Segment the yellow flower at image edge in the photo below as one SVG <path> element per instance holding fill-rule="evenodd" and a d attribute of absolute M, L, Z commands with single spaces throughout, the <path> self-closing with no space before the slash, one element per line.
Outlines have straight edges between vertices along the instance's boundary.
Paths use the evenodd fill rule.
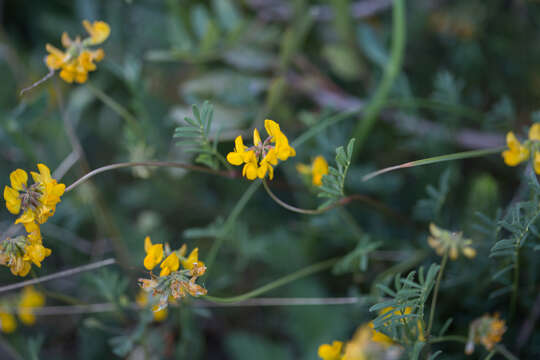
<path fill-rule="evenodd" d="M 509 149 L 503 152 L 502 155 L 506 165 L 511 166 L 517 166 L 522 162 L 527 160 L 529 156 L 529 150 L 519 142 L 513 132 L 509 132 L 506 137 L 507 145 Z"/>
<path fill-rule="evenodd" d="M 14 332 L 17 326 L 17 324 L 15 318 L 11 313 L 5 312 L 0 308 L 0 331 L 4 333 L 10 333 Z"/>
<path fill-rule="evenodd" d="M 318 356 L 324 360 L 340 360 L 341 358 L 342 348 L 343 346 L 343 342 L 339 341 L 333 341 L 332 345 L 328 344 L 324 344 L 319 346 L 318 351 Z"/>
<path fill-rule="evenodd" d="M 233 151 L 227 154 L 227 161 L 233 165 L 238 166 L 244 164 L 241 174 L 251 181 L 257 178 L 263 179 L 268 174 L 270 181 L 273 177 L 273 166 L 277 165 L 279 160 L 284 161 L 296 155 L 295 150 L 289 144 L 287 137 L 282 133 L 278 123 L 268 119 L 265 122 L 265 128 L 269 135 L 263 142 L 257 129 L 254 129 L 253 136 L 253 147 L 244 146 L 241 135 L 235 139 L 235 147 Z"/>
<path fill-rule="evenodd" d="M 151 270 L 160 263 L 163 258 L 163 244 L 152 244 L 151 240 L 148 235 L 145 239 L 144 248 L 147 255 L 144 260 L 144 266 L 147 270 Z"/>
<path fill-rule="evenodd" d="M 27 325 L 31 325 L 35 323 L 35 316 L 33 313 L 32 309 L 42 307 L 45 303 L 45 298 L 43 294 L 37 291 L 32 287 L 25 287 L 22 293 L 20 301 L 18 305 L 18 315 L 20 319 L 23 323 Z"/>

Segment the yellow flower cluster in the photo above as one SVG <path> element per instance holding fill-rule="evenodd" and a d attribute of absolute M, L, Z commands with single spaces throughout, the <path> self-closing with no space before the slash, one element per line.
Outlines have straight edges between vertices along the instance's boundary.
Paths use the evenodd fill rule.
<path fill-rule="evenodd" d="M 310 175 L 312 180 L 312 184 L 315 186 L 322 186 L 322 179 L 324 175 L 328 174 L 329 168 L 327 162 L 323 156 L 317 156 L 313 161 L 311 165 L 302 164 L 298 164 L 296 168 L 298 172 L 304 175 Z"/>
<path fill-rule="evenodd" d="M 435 224 L 431 223 L 429 227 L 432 236 L 428 236 L 428 244 L 436 251 L 439 256 L 443 256 L 448 251 L 450 259 L 455 260 L 458 258 L 460 250 L 468 259 L 476 257 L 476 250 L 470 246 L 472 244 L 472 240 L 464 238 L 462 232 L 453 232 L 439 228 Z"/>
<path fill-rule="evenodd" d="M 153 296 L 159 296 L 160 300 L 158 305 L 154 307 L 154 311 L 158 311 L 166 307 L 169 297 L 177 299 L 186 297 L 188 294 L 194 297 L 205 295 L 207 292 L 205 288 L 195 283 L 197 278 L 203 275 L 206 271 L 206 267 L 203 262 L 198 260 L 198 248 L 193 249 L 186 258 L 187 248 L 185 244 L 179 249 L 175 251 L 171 251 L 168 244 L 153 244 L 147 235 L 144 246 L 146 254 L 143 264 L 145 268 L 151 271 L 159 264 L 161 269 L 159 277 L 151 273 L 151 279 L 139 279 L 142 289 L 147 292 L 151 292 Z M 181 264 L 183 269 L 179 270 Z"/>
<path fill-rule="evenodd" d="M 15 331 L 17 324 L 15 317 L 8 309 L 12 307 L 16 307 L 19 318 L 24 325 L 33 325 L 36 321 L 33 309 L 41 307 L 45 304 L 45 298 L 43 294 L 37 291 L 32 287 L 25 287 L 23 290 L 21 295 L 17 297 L 14 302 L 8 300 L 8 302 L 0 305 L 0 332 L 9 333 Z"/>
<path fill-rule="evenodd" d="M 522 144 L 511 131 L 507 133 L 506 139 L 508 150 L 503 151 L 502 156 L 506 165 L 511 166 L 516 166 L 529 159 L 531 153 L 535 154 L 533 163 L 535 172 L 540 175 L 540 123 L 534 123 L 529 130 L 529 139 Z"/>
<path fill-rule="evenodd" d="M 269 136 L 263 142 L 257 129 L 254 129 L 253 138 L 254 145 L 249 148 L 243 144 L 242 136 L 238 136 L 235 140 L 235 150 L 227 154 L 227 161 L 233 165 L 238 166 L 244 164 L 242 173 L 247 179 L 252 180 L 259 178 L 263 179 L 268 172 L 270 181 L 273 177 L 273 166 L 277 165 L 278 159 L 284 161 L 296 155 L 295 149 L 290 146 L 287 137 L 281 132 L 279 124 L 267 118 L 264 123 L 265 128 Z"/>
<path fill-rule="evenodd" d="M 63 80 L 69 83 L 75 82 L 80 83 L 86 82 L 88 77 L 88 72 L 96 70 L 96 66 L 94 62 L 99 62 L 104 58 L 105 54 L 101 48 L 92 51 L 89 47 L 103 43 L 108 37 L 110 33 L 110 28 L 108 24 L 102 21 L 95 21 L 92 23 L 84 19 L 83 25 L 90 36 L 82 40 L 78 35 L 73 41 L 65 31 L 62 35 L 61 42 L 66 50 L 65 52 L 47 43 L 46 48 L 49 54 L 45 61 L 48 67 L 52 70 L 56 70 L 61 69 L 60 76 Z"/>
<path fill-rule="evenodd" d="M 48 167 L 43 164 L 37 164 L 39 173 L 31 172 L 34 184 L 28 185 L 28 174 L 23 169 L 17 169 L 10 174 L 11 186 L 4 186 L 4 198 L 8 211 L 15 215 L 21 214 L 16 220 L 14 224 L 22 224 L 27 232 L 27 236 L 20 236 L 5 239 L 0 245 L 0 264 L 9 267 L 14 275 L 26 276 L 30 270 L 32 262 L 40 268 L 43 259 L 51 254 L 51 250 L 43 246 L 41 233 L 39 225 L 45 223 L 55 212 L 58 203 L 65 190 L 65 185 L 57 182 L 51 175 Z"/>
<path fill-rule="evenodd" d="M 405 349 L 396 343 L 389 337 L 381 332 L 375 330 L 373 322 L 369 322 L 360 326 L 355 333 L 352 339 L 345 344 L 340 341 L 335 341 L 331 344 L 324 344 L 319 346 L 318 353 L 319 357 L 325 360 L 364 360 L 387 359 L 399 359 Z M 411 313 L 412 309 L 409 306 L 402 311 L 396 310 L 390 306 L 381 310 L 379 314 L 384 316 L 393 314 L 398 315 L 406 315 Z M 418 319 L 416 327 L 412 326 L 410 330 L 419 341 L 425 341 L 422 323 Z M 402 319 L 403 323 L 407 323 L 407 319 Z"/>
<path fill-rule="evenodd" d="M 493 316 L 486 314 L 481 317 L 474 320 L 470 325 L 469 332 L 468 341 L 465 348 L 465 353 L 471 355 L 474 351 L 474 345 L 481 343 L 488 351 L 492 350 L 494 346 L 502 340 L 502 337 L 506 330 L 505 321 L 499 319 L 499 314 L 495 313 Z"/>

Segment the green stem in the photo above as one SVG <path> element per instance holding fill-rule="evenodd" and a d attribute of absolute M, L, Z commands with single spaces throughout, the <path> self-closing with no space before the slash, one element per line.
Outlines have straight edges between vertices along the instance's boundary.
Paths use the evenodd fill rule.
<path fill-rule="evenodd" d="M 429 338 L 431 331 L 433 323 L 438 294 L 440 285 L 444 270 L 446 266 L 448 259 L 448 249 L 444 255 L 438 275 L 436 280 L 431 306 L 426 337 Z"/>
<path fill-rule="evenodd" d="M 203 299 L 217 303 L 234 303 L 244 301 L 285 285 L 294 281 L 313 274 L 327 269 L 333 266 L 340 258 L 333 258 L 309 266 L 293 273 L 287 275 L 279 279 L 269 283 L 256 289 L 240 295 L 229 297 L 222 297 L 204 296 Z"/>
<path fill-rule="evenodd" d="M 263 179 L 263 185 L 266 191 L 271 198 L 279 205 L 290 211 L 302 214 L 309 215 L 317 215 L 325 212 L 336 206 L 339 202 L 334 203 L 326 207 L 319 209 L 304 209 L 295 207 L 286 203 L 277 197 L 270 189 L 265 179 Z"/>
<path fill-rule="evenodd" d="M 513 282 L 512 286 L 512 290 L 510 306 L 510 315 L 509 317 L 511 321 L 512 319 L 513 321 L 516 310 L 517 299 L 519 280 L 519 245 L 515 247 L 514 255 L 515 257 L 515 266 Z"/>
<path fill-rule="evenodd" d="M 425 108 L 437 111 L 441 111 L 451 113 L 456 115 L 461 116 L 467 117 L 473 119 L 480 119 L 480 120 L 484 118 L 483 114 L 473 109 L 463 106 L 457 104 L 453 104 L 442 102 L 436 100 L 417 98 L 412 98 L 410 99 L 402 99 L 388 100 L 384 106 L 385 107 L 412 108 Z"/>
<path fill-rule="evenodd" d="M 495 344 L 495 350 L 507 359 L 510 360 L 519 360 L 518 358 L 509 351 L 507 350 L 505 346 L 501 344 L 497 344 L 496 346 Z"/>
<path fill-rule="evenodd" d="M 137 132 L 141 130 L 136 118 L 125 108 L 119 103 L 104 92 L 100 89 L 94 86 L 87 82 L 87 88 L 99 99 L 106 105 L 108 106 L 128 123 L 132 128 L 137 130 Z"/>
<path fill-rule="evenodd" d="M 507 148 L 505 145 L 504 147 L 500 147 L 487 149 L 469 151 L 450 154 L 433 157 L 409 162 L 385 168 L 371 173 L 366 175 L 362 178 L 363 182 L 369 180 L 375 177 L 388 172 L 400 169 L 426 165 L 430 164 L 463 159 L 470 158 L 480 157 L 497 153 L 501 152 Z"/>
<path fill-rule="evenodd" d="M 236 221 L 239 215 L 246 205 L 249 200 L 258 188 L 260 185 L 260 180 L 252 183 L 244 193 L 231 212 L 224 224 L 222 230 L 219 235 L 215 240 L 212 246 L 209 251 L 208 256 L 205 262 L 208 269 L 205 275 L 207 277 L 211 269 L 216 257 L 218 252 L 230 230 Z"/>
<path fill-rule="evenodd" d="M 468 341 L 467 337 L 454 335 L 448 335 L 450 336 L 446 336 L 429 339 L 428 342 L 432 344 L 435 343 L 451 341 L 464 343 L 465 345 Z"/>
<path fill-rule="evenodd" d="M 356 138 L 355 151 L 357 157 L 361 149 L 379 114 L 385 103 L 390 90 L 401 70 L 402 63 L 406 40 L 406 26 L 405 7 L 404 0 L 394 0 L 392 16 L 393 21 L 392 40 L 390 59 L 385 68 L 383 77 L 371 100 L 370 100 L 365 109 L 363 115 L 355 129 L 353 137 Z"/>

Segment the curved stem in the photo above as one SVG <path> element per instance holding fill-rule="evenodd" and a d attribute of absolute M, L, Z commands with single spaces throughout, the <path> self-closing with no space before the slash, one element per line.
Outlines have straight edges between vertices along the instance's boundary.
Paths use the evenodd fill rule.
<path fill-rule="evenodd" d="M 314 210 L 312 209 L 304 209 L 293 206 L 286 203 L 277 197 L 270 189 L 265 179 L 263 179 L 263 185 L 266 191 L 271 198 L 279 205 L 290 211 L 302 214 L 311 215 L 317 215 L 325 212 L 339 205 L 339 202 L 336 202 L 326 207 L 319 209 Z"/>
<path fill-rule="evenodd" d="M 224 297 L 204 296 L 203 298 L 206 300 L 217 303 L 234 303 L 244 301 L 285 285 L 294 281 L 310 275 L 327 269 L 333 266 L 340 258 L 332 258 L 327 260 L 314 264 L 269 283 L 256 289 L 240 295 L 229 297 Z"/>
<path fill-rule="evenodd" d="M 495 350 L 507 359 L 510 360 L 518 360 L 518 358 L 509 351 L 508 351 L 504 345 L 500 344 L 496 344 L 495 346 Z"/>
<path fill-rule="evenodd" d="M 64 192 L 69 192 L 79 185 L 96 175 L 107 171 L 129 167 L 143 166 L 166 167 L 182 168 L 216 175 L 231 178 L 236 178 L 236 172 L 214 170 L 206 167 L 199 166 L 176 162 L 158 161 L 146 161 L 144 162 L 130 162 L 118 163 L 105 166 L 99 168 L 91 171 L 80 178 L 66 188 Z"/>
<path fill-rule="evenodd" d="M 402 63 L 406 40 L 406 21 L 404 0 L 394 0 L 392 16 L 393 23 L 392 34 L 392 40 L 390 58 L 384 69 L 383 77 L 372 98 L 367 105 L 363 115 L 355 129 L 353 137 L 356 138 L 355 153 L 357 157 L 360 151 L 380 112 L 395 81 L 401 70 Z"/>
<path fill-rule="evenodd" d="M 435 310 L 437 301 L 438 294 L 440 285 L 444 270 L 448 260 L 448 249 L 444 254 L 443 258 L 439 272 L 437 277 L 434 289 L 433 295 L 430 312 L 428 325 L 427 332 L 427 337 L 429 338 L 431 331 L 433 323 Z"/>

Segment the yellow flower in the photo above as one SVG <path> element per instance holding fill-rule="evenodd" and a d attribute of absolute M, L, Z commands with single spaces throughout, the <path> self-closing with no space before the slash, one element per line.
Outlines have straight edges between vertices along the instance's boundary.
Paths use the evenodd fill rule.
<path fill-rule="evenodd" d="M 342 349 L 343 345 L 343 342 L 339 341 L 333 341 L 332 345 L 327 344 L 323 344 L 319 346 L 318 351 L 318 356 L 324 360 L 340 360 L 341 358 Z"/>
<path fill-rule="evenodd" d="M 472 354 L 474 351 L 474 344 L 481 343 L 488 351 L 492 350 L 494 346 L 502 340 L 502 337 L 506 330 L 505 321 L 499 319 L 499 314 L 496 313 L 492 316 L 486 314 L 480 318 L 478 318 L 471 323 L 469 331 L 468 341 L 466 345 L 465 352 L 467 354 Z"/>
<path fill-rule="evenodd" d="M 14 332 L 17 326 L 17 324 L 14 316 L 11 314 L 0 309 L 0 330 L 4 333 L 10 333 Z"/>
<path fill-rule="evenodd" d="M 172 252 L 163 262 L 160 266 L 161 268 L 160 276 L 166 276 L 170 274 L 170 273 L 178 270 L 180 264 L 179 259 L 176 253 Z"/>
<path fill-rule="evenodd" d="M 536 141 L 540 140 L 540 123 L 534 123 L 529 130 L 529 139 L 532 140 Z"/>
<path fill-rule="evenodd" d="M 65 185 L 57 183 L 57 181 L 51 177 L 49 168 L 42 164 L 38 164 L 39 173 L 31 172 L 34 184 L 30 186 L 27 185 L 28 177 L 27 173 L 21 169 L 17 169 L 10 174 L 11 187 L 7 186 L 4 189 L 4 198 L 6 202 L 6 206 L 12 214 L 19 214 L 22 210 L 22 215 L 14 222 L 25 224 L 36 222 L 40 224 L 46 222 L 48 218 L 54 214 L 56 206 L 65 190 Z"/>
<path fill-rule="evenodd" d="M 186 259 L 182 259 L 181 261 L 183 269 L 184 268 L 190 270 L 192 270 L 196 265 L 200 267 L 205 265 L 204 264 L 203 262 L 198 260 L 198 248 L 194 248 Z"/>
<path fill-rule="evenodd" d="M 529 150 L 518 141 L 513 132 L 509 132 L 506 137 L 507 143 L 509 150 L 505 150 L 502 154 L 505 163 L 509 166 L 516 166 L 522 162 L 527 160 L 529 156 Z"/>
<path fill-rule="evenodd" d="M 149 235 L 145 239 L 144 249 L 147 254 L 144 260 L 144 266 L 147 270 L 151 270 L 160 263 L 163 258 L 163 244 L 152 244 Z"/>
<path fill-rule="evenodd" d="M 46 248 L 41 244 L 34 244 L 26 246 L 25 250 L 26 252 L 22 260 L 33 262 L 36 266 L 41 267 L 41 263 L 45 258 L 51 254 L 51 249 Z"/>
<path fill-rule="evenodd" d="M 472 240 L 464 238 L 462 232 L 452 232 L 439 228 L 432 222 L 429 227 L 431 234 L 427 239 L 429 246 L 433 248 L 439 256 L 444 255 L 447 251 L 451 260 L 457 260 L 460 251 L 469 259 L 476 257 L 476 250 L 470 246 L 472 244 Z"/>
<path fill-rule="evenodd" d="M 315 186 L 322 186 L 322 179 L 324 175 L 328 174 L 329 169 L 327 161 L 325 160 L 323 156 L 317 156 L 313 161 L 311 165 L 301 164 L 297 164 L 296 168 L 298 172 L 304 175 L 310 175 L 312 178 L 312 184 Z"/>
<path fill-rule="evenodd" d="M 153 306 L 152 310 L 153 312 L 153 317 L 155 321 L 160 322 L 166 319 L 168 313 L 167 312 L 167 308 L 164 308 L 160 310 L 156 310 L 159 308 L 157 306 Z M 145 308 L 148 304 L 148 297 L 149 295 L 144 291 L 140 291 L 137 295 L 135 300 L 137 304 L 140 308 Z"/>
<path fill-rule="evenodd" d="M 277 123 L 267 119 L 265 122 L 265 127 L 269 135 L 269 137 L 263 141 L 261 138 L 258 130 L 254 128 L 253 137 L 253 146 L 250 148 L 244 145 L 240 135 L 235 140 L 235 147 L 234 151 L 227 154 L 227 161 L 233 165 L 238 166 L 244 164 L 242 171 L 242 175 L 251 180 L 258 178 L 264 179 L 268 173 L 270 179 L 273 179 L 273 166 L 277 165 L 278 159 L 284 161 L 289 157 L 296 155 L 295 150 L 289 145 L 287 137 L 282 133 Z"/>
<path fill-rule="evenodd" d="M 23 260 L 23 256 L 19 256 L 12 259 L 10 266 L 10 269 L 13 275 L 24 277 L 28 274 L 31 268 L 31 263 L 28 261 Z"/>
<path fill-rule="evenodd" d="M 35 308 L 42 307 L 45 303 L 45 298 L 43 294 L 35 290 L 30 286 L 24 288 L 18 306 L 18 315 L 20 319 L 23 323 L 27 325 L 31 325 L 35 323 L 35 316 L 32 311 L 34 307 Z"/>
<path fill-rule="evenodd" d="M 386 347 L 393 345 L 394 341 L 386 335 L 374 329 L 374 325 L 372 321 L 368 325 L 373 331 L 372 341 L 377 343 Z M 398 309 L 396 310 L 392 307 L 387 307 L 379 311 L 379 315 L 383 315 L 385 319 L 390 317 L 391 315 L 395 315 L 399 316 L 411 314 L 412 312 L 412 307 L 407 307 L 402 311 Z M 412 330 L 417 338 L 417 339 L 421 341 L 425 341 L 422 322 L 418 319 L 416 323 L 416 328 Z M 400 320 L 404 324 L 409 323 L 409 318 L 405 318 Z M 384 325 L 387 326 L 386 322 Z"/>
<path fill-rule="evenodd" d="M 389 337 L 381 332 L 378 331 L 374 329 L 374 325 L 373 322 L 369 322 L 368 326 L 372 329 L 372 338 L 371 340 L 384 346 L 390 346 L 394 344 L 394 341 Z"/>
<path fill-rule="evenodd" d="M 106 40 L 110 33 L 110 29 L 109 25 L 102 21 L 96 21 L 92 24 L 84 19 L 83 24 L 90 36 L 82 41 L 79 36 L 72 40 L 67 33 L 63 33 L 61 39 L 62 44 L 67 50 L 64 52 L 49 44 L 45 44 L 48 54 L 45 60 L 47 66 L 52 70 L 60 70 L 60 77 L 65 81 L 69 83 L 75 82 L 80 83 L 86 82 L 88 78 L 88 72 L 96 70 L 96 66 L 94 62 L 100 62 L 104 57 L 104 51 L 101 49 L 91 50 L 89 46 L 97 45 Z"/>
<path fill-rule="evenodd" d="M 251 151 L 246 151 L 247 147 L 243 143 L 242 136 L 237 136 L 235 140 L 235 147 L 234 151 L 227 154 L 227 161 L 233 165 L 240 165 L 244 163 L 244 162 L 248 162 L 251 155 L 256 155 Z"/>
<path fill-rule="evenodd" d="M 108 37 L 110 33 L 110 28 L 108 24 L 102 21 L 95 21 L 91 24 L 88 20 L 83 20 L 83 25 L 90 36 L 88 43 L 91 45 L 97 45 L 103 43 Z"/>

